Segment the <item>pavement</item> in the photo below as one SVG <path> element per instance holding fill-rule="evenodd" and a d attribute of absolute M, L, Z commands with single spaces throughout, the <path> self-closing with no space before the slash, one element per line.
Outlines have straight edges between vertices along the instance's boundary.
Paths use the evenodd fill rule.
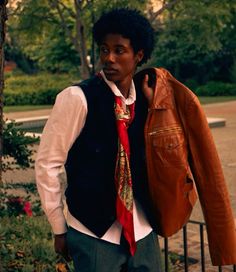
<path fill-rule="evenodd" d="M 236 219 L 236 101 L 230 101 L 230 102 L 202 105 L 207 117 L 212 118 L 222 118 L 226 119 L 226 125 L 222 127 L 211 128 L 211 130 L 222 165 L 228 189 L 233 210 L 234 216 Z M 4 173 L 3 180 L 10 183 L 15 182 L 17 176 L 17 182 L 34 182 L 34 169 L 30 169 L 26 171 L 18 170 Z M 198 226 L 189 226 L 188 244 L 189 248 L 189 256 L 199 260 L 200 256 Z M 51 111 L 50 109 L 42 109 L 44 110 L 39 110 L 27 112 L 6 113 L 4 116 L 10 119 L 14 119 L 49 115 Z M 169 249 L 174 252 L 181 254 L 183 254 L 182 233 L 180 232 L 169 239 Z M 218 271 L 218 268 L 213 268 L 210 264 L 210 259 L 209 257 L 207 239 L 204 243 L 206 255 L 206 272 Z M 197 203 L 193 211 L 191 218 L 193 220 L 203 221 L 203 218 L 200 205 Z M 192 265 L 189 270 L 195 272 L 201 271 L 199 261 L 196 265 Z M 233 268 L 227 266 L 222 269 L 222 271 L 233 271 Z M 163 240 L 160 238 L 160 244 L 163 245 Z M 185 271 L 183 269 L 178 271 Z M 35 148 L 37 151 L 37 146 Z"/>

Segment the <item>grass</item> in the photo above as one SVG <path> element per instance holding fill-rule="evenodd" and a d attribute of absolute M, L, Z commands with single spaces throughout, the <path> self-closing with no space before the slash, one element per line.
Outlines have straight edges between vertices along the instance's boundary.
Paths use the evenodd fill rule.
<path fill-rule="evenodd" d="M 236 100 L 236 96 L 223 96 L 207 97 L 209 96 L 203 97 L 204 96 L 200 97 L 199 98 L 199 99 L 201 103 L 201 104 L 205 104 L 218 103 L 231 101 Z"/>
<path fill-rule="evenodd" d="M 52 107 L 52 105 L 23 105 L 25 106 L 20 105 L 18 106 L 5 106 L 3 109 L 4 113 L 16 112 L 29 111 L 45 109 L 51 109 Z M 216 96 L 214 97 L 199 97 L 201 104 L 207 104 L 224 102 L 236 100 L 236 96 Z"/>
<path fill-rule="evenodd" d="M 26 105 L 22 106 L 24 105 L 20 105 L 18 106 L 4 106 L 3 111 L 5 113 L 16 112 L 29 111 L 45 109 L 49 109 L 52 108 L 52 105 Z"/>
<path fill-rule="evenodd" d="M 43 271 L 48 272 L 55 271 L 56 255 L 53 249 L 53 241 L 50 227 L 46 220 L 45 216 L 38 216 L 29 218 L 25 216 L 18 216 L 16 217 L 2 217 L 1 220 L 0 230 L 1 248 L 1 264 L 5 270 L 2 271 L 17 272 Z"/>

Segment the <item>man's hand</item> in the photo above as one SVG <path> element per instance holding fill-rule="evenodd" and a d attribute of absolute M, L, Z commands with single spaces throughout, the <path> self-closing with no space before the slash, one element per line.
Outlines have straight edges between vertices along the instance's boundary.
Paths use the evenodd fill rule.
<path fill-rule="evenodd" d="M 66 261 L 70 261 L 71 259 L 71 257 L 69 256 L 67 244 L 66 239 L 66 233 L 62 234 L 56 235 L 54 235 L 54 246 L 55 252 L 63 256 L 63 257 Z"/>
<path fill-rule="evenodd" d="M 148 105 L 151 106 L 153 100 L 154 92 L 154 86 L 150 87 L 148 86 L 148 82 L 149 78 L 148 74 L 146 74 L 143 80 L 142 85 L 142 89 L 145 96 L 148 101 Z"/>

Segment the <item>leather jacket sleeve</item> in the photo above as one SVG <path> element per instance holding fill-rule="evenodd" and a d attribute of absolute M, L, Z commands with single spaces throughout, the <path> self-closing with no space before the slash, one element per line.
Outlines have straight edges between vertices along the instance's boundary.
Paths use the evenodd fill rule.
<path fill-rule="evenodd" d="M 187 139 L 189 151 L 189 162 L 194 178 L 204 216 L 206 223 L 208 238 L 210 252 L 213 265 L 217 265 L 236 264 L 236 230 L 228 193 L 221 165 L 213 139 L 212 135 L 210 130 L 204 113 L 199 101 L 194 94 L 191 98 L 185 101 L 185 112 L 181 115 Z M 175 88 L 187 88 L 171 76 L 172 87 Z"/>

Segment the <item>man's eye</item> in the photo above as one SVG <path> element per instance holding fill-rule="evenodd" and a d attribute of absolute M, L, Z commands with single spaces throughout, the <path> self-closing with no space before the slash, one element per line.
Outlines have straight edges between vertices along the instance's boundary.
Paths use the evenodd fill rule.
<path fill-rule="evenodd" d="M 123 54 L 124 53 L 124 49 L 122 48 L 117 48 L 116 51 L 117 54 Z"/>
<path fill-rule="evenodd" d="M 100 49 L 101 53 L 106 53 L 104 54 L 108 53 L 108 49 L 104 48 L 106 47 L 101 47 Z"/>

